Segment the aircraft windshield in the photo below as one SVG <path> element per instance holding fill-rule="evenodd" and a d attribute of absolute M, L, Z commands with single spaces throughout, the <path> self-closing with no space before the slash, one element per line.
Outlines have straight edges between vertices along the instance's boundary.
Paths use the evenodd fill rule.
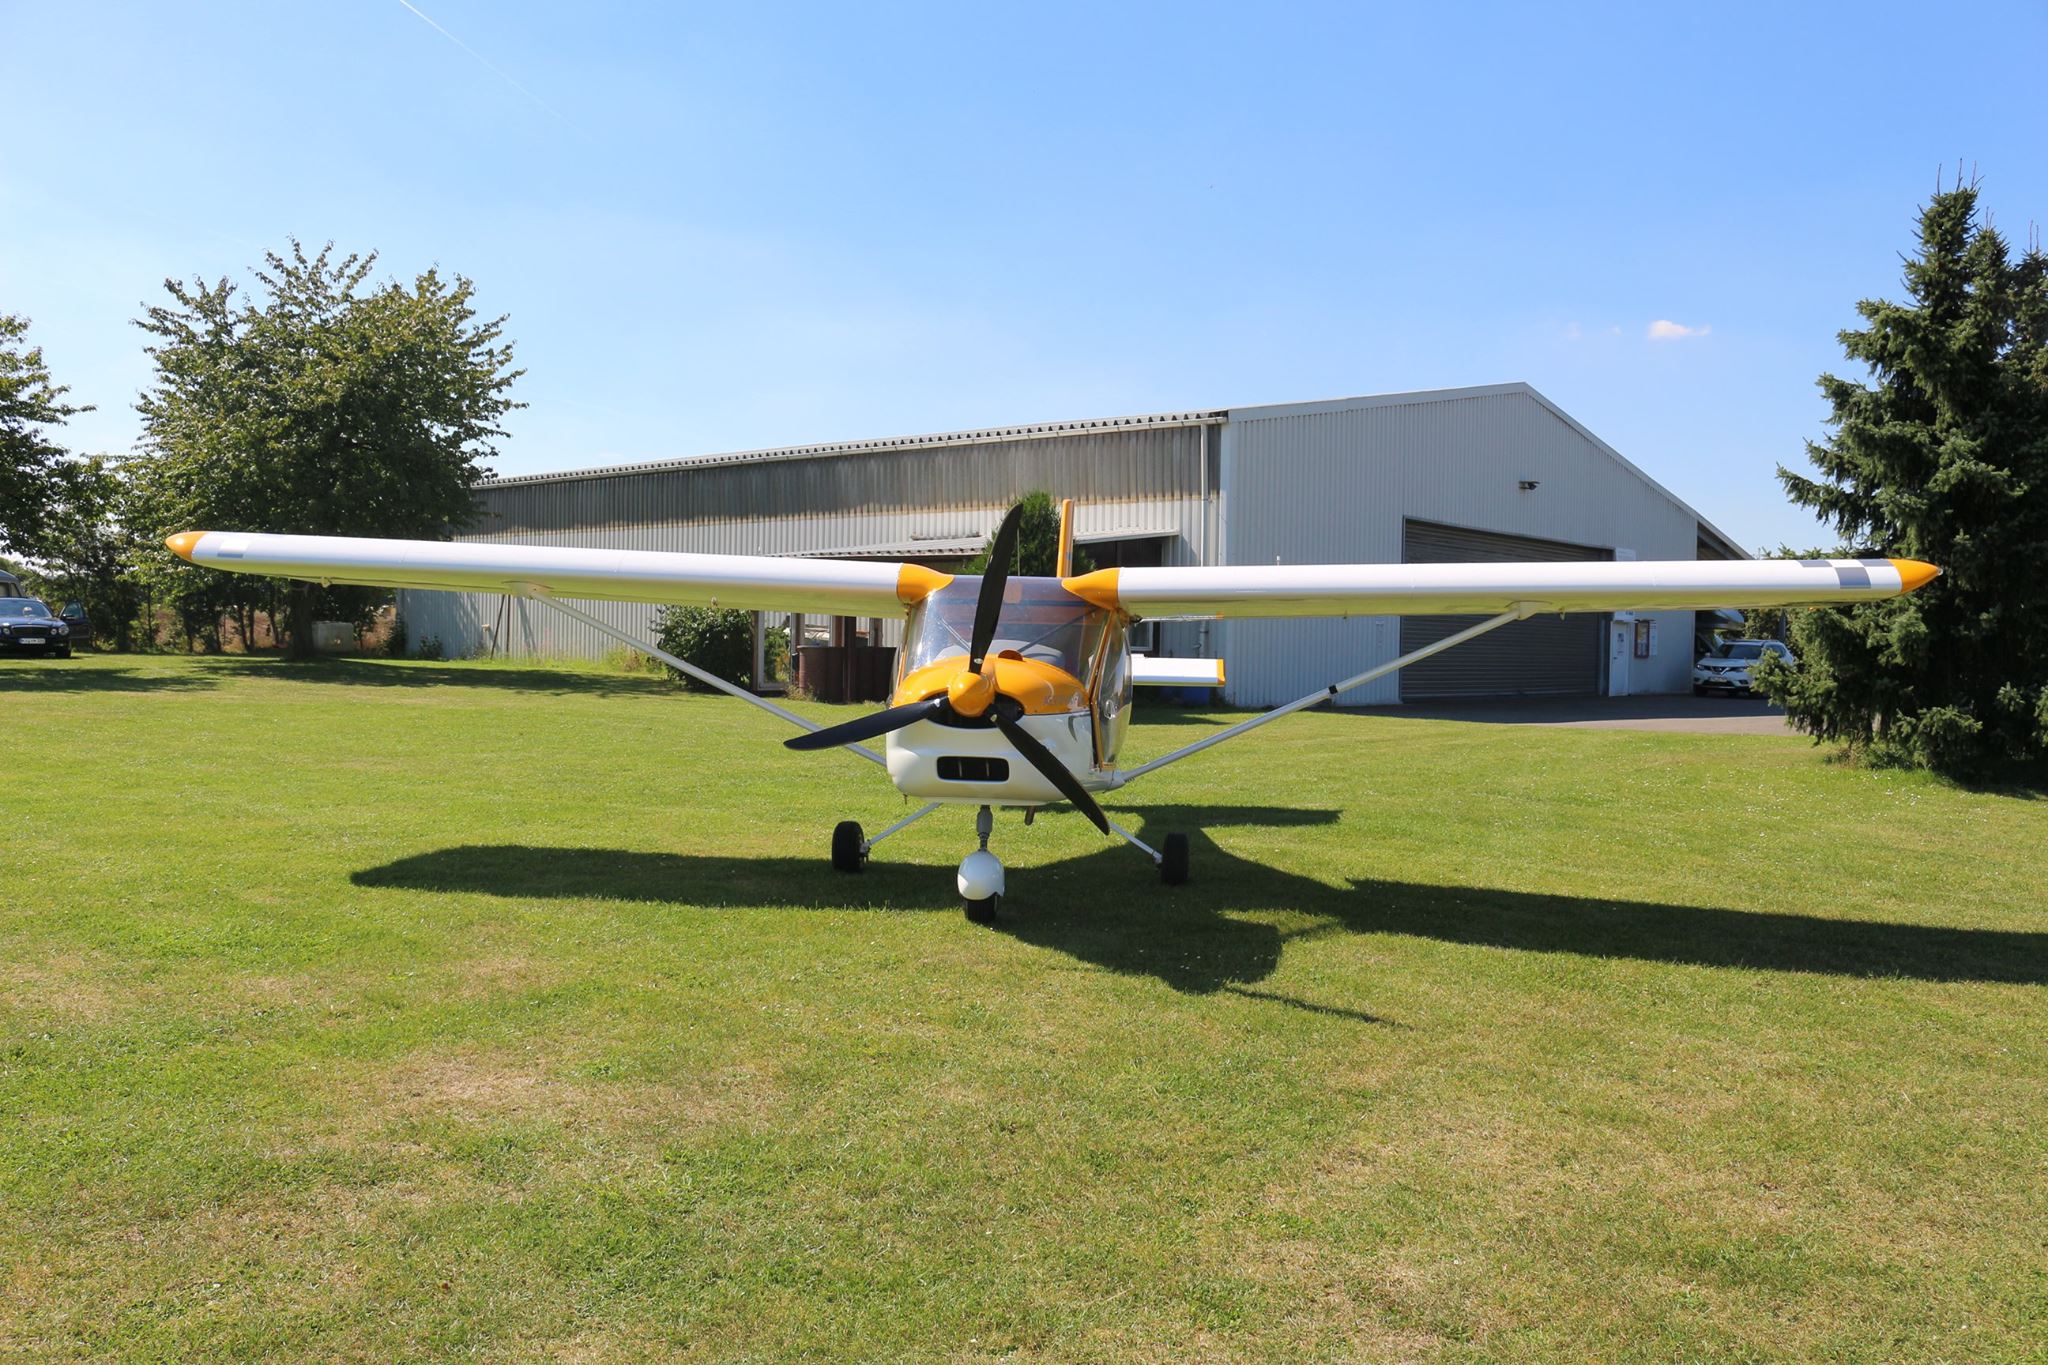
<path fill-rule="evenodd" d="M 1093 640 L 1086 628 L 1092 607 L 1065 590 L 1056 579 L 1038 579 L 1013 576 L 1008 581 L 991 654 L 1011 649 L 1024 657 L 1052 664 L 1078 678 L 1087 676 L 1088 661 L 1084 646 Z M 931 595 L 912 612 L 906 635 L 904 664 L 906 673 L 950 657 L 968 655 L 981 582 L 979 576 L 960 576 Z"/>

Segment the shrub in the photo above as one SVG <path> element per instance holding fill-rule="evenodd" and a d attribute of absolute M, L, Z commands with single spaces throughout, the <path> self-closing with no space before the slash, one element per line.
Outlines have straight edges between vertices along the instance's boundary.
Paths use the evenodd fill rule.
<path fill-rule="evenodd" d="M 751 683 L 753 655 L 753 617 L 750 612 L 734 609 L 669 606 L 656 615 L 653 625 L 658 645 L 668 652 L 723 679 L 742 685 Z M 687 675 L 680 675 L 690 688 L 713 690 Z"/>

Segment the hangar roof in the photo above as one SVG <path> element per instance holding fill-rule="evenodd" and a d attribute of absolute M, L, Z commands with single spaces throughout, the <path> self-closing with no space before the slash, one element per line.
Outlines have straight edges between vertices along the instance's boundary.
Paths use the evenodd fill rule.
<path fill-rule="evenodd" d="M 1719 542 L 1732 558 L 1750 556 L 1730 537 L 1527 382 L 1517 382 L 1359 396 L 1295 403 L 1258 405 L 1064 421 L 740 451 L 498 478 L 483 482 L 481 488 L 510 487 L 574 481 L 587 478 L 839 456 L 1148 429 L 1222 425 L 1227 422 L 1508 395 L 1526 395 L 1637 478 L 1696 519 L 1703 534 Z M 874 554 L 903 546 L 873 547 Z M 844 556 L 862 551 L 837 551 Z"/>
<path fill-rule="evenodd" d="M 721 453 L 499 478 L 485 481 L 484 488 L 566 481 L 598 476 L 647 473 L 669 470 L 929 448 L 1155 428 L 1221 424 L 1229 418 L 1225 411 L 1168 413 L 1055 422 Z"/>

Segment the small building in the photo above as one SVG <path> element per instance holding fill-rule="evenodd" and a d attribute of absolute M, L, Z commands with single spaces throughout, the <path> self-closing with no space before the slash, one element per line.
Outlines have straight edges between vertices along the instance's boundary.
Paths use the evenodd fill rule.
<path fill-rule="evenodd" d="M 745 452 L 492 480 L 479 489 L 479 520 L 458 538 L 520 544 L 906 560 L 954 570 L 979 550 L 1008 505 L 1034 489 L 1077 501 L 1076 539 L 1098 566 L 1745 557 L 1720 530 L 1527 384 L 1517 384 L 1068 422 Z M 1635 617 L 1563 616 L 1519 622 L 1344 695 L 1346 705 L 1469 697 L 1680 692 L 1689 687 L 1695 614 L 1667 611 Z M 1132 641 L 1144 653 L 1226 659 L 1229 703 L 1260 707 L 1290 700 L 1460 629 L 1464 617 L 1356 618 L 1141 623 Z M 514 596 L 405 591 L 399 602 L 411 641 L 436 640 L 448 655 L 602 656 L 613 643 L 592 629 Z M 791 618 L 768 621 L 798 642 L 893 646 L 899 622 Z M 617 628 L 650 640 L 653 610 L 640 604 L 578 603 Z"/>

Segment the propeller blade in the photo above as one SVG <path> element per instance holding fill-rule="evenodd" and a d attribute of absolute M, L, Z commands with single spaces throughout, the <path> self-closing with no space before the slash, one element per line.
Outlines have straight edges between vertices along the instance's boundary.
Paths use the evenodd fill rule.
<path fill-rule="evenodd" d="M 1090 794 L 1067 767 L 1021 725 L 1009 707 L 995 711 L 996 724 L 1006 738 L 1033 767 L 1055 785 L 1075 808 L 1085 815 L 1106 835 L 1110 832 L 1106 816 Z"/>
<path fill-rule="evenodd" d="M 1018 503 L 1007 513 L 994 538 L 987 568 L 982 579 L 971 639 L 969 670 L 978 673 L 995 635 L 1007 581 L 1011 571 L 1023 505 Z"/>
<path fill-rule="evenodd" d="M 833 726 L 785 740 L 785 747 L 795 750 L 821 750 L 858 742 L 897 730 L 921 720 L 941 715 L 948 707 L 944 694 L 919 701 L 893 707 Z"/>

